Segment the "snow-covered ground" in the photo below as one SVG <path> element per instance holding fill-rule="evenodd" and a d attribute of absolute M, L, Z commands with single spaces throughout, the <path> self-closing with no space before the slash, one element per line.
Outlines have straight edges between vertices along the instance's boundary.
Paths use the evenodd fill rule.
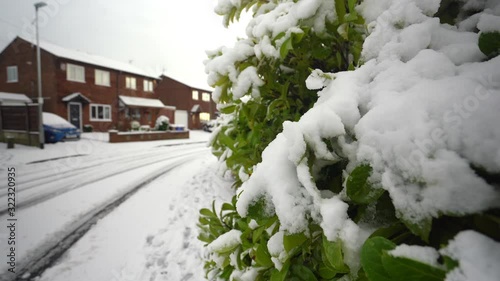
<path fill-rule="evenodd" d="M 190 140 L 176 140 L 113 144 L 107 143 L 106 134 L 93 133 L 83 135 L 80 141 L 47 145 L 45 150 L 17 145 L 13 151 L 0 147 L 2 181 L 6 182 L 7 167 L 15 167 L 19 191 L 17 204 L 21 204 L 22 195 L 28 200 L 27 192 L 49 196 L 17 210 L 16 257 L 20 264 L 35 257 L 57 243 L 83 219 L 93 215 L 93 210 L 97 210 L 146 180 L 155 178 L 97 223 L 57 261 L 56 265 L 43 273 L 39 280 L 204 280 L 202 256 L 204 251 L 203 245 L 197 239 L 196 223 L 199 209 L 208 206 L 213 199 L 228 200 L 232 197 L 231 183 L 217 176 L 213 167 L 216 161 L 204 144 L 210 135 L 204 132 L 192 131 Z M 7 234 L 2 228 L 0 250 L 7 252 Z M 8 265 L 2 256 L 1 272 L 6 272 Z M 26 186 L 30 187 L 28 191 L 22 190 L 24 181 Z M 6 216 L 2 214 L 1 221 L 6 221 Z M 5 195 L 0 193 L 2 200 L 6 201 Z M 50 178 L 44 183 L 45 174 Z"/>

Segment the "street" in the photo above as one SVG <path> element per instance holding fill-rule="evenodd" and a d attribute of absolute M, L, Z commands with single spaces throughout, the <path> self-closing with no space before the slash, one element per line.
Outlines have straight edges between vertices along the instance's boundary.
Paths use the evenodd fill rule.
<path fill-rule="evenodd" d="M 15 209 L 9 209 L 7 189 L 0 190 L 0 221 L 5 222 L 14 218 L 17 225 L 15 233 L 15 270 L 6 262 L 1 263 L 2 280 L 31 280 L 38 276 L 42 280 L 144 280 L 201 280 L 203 276 L 201 257 L 203 250 L 202 244 L 196 240 L 197 235 L 196 226 L 198 209 L 208 205 L 220 195 L 225 200 L 231 197 L 230 184 L 216 176 L 213 168 L 216 161 L 205 144 L 210 134 L 194 131 L 190 140 L 163 141 L 128 144 L 111 144 L 104 142 L 103 135 L 95 134 L 84 135 L 81 141 L 57 144 L 47 148 L 44 154 L 32 148 L 18 147 L 13 150 L 2 150 L 2 173 L 0 180 L 7 182 L 7 171 L 11 166 L 16 169 Z M 179 246 L 182 253 L 192 252 L 183 262 L 178 255 L 172 256 L 176 263 L 165 263 L 169 253 Z M 10 246 L 7 241 L 8 233 L 2 230 L 1 250 L 6 254 Z M 158 246 L 174 240 L 178 242 L 166 248 Z M 168 270 L 169 279 L 154 279 L 164 277 Z M 154 263 L 155 257 L 163 263 Z M 176 273 L 179 278 L 172 278 Z"/>

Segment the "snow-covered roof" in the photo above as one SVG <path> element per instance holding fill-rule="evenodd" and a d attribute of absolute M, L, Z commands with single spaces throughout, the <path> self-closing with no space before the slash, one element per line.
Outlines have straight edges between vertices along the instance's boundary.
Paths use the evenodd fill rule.
<path fill-rule="evenodd" d="M 90 99 L 89 99 L 80 93 L 78 92 L 71 94 L 62 98 L 62 101 L 65 102 L 69 102 L 75 99 L 76 98 L 80 98 L 90 103 L 91 102 Z"/>
<path fill-rule="evenodd" d="M 80 51 L 65 48 L 42 40 L 40 40 L 40 48 L 58 57 L 69 59 L 110 69 L 117 70 L 129 73 L 151 78 L 158 79 L 158 77 L 147 72 L 136 66 L 126 63 L 95 55 Z M 35 40 L 29 39 L 25 37 L 20 36 L 18 37 L 32 44 L 36 44 Z"/>
<path fill-rule="evenodd" d="M 124 104 L 128 106 L 143 107 L 164 108 L 165 108 L 165 106 L 160 100 L 156 99 L 143 98 L 135 97 L 123 96 L 119 96 L 119 98 Z"/>
<path fill-rule="evenodd" d="M 0 92 L 0 102 L 3 104 L 17 104 L 32 103 L 32 100 L 25 95 L 23 94 L 8 93 L 4 92 Z"/>
<path fill-rule="evenodd" d="M 176 106 L 165 105 L 165 109 L 174 110 L 176 110 Z"/>

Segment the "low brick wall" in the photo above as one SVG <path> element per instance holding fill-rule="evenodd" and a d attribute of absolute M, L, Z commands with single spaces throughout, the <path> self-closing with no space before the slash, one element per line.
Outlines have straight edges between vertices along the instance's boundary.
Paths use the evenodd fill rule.
<path fill-rule="evenodd" d="M 148 141 L 158 140 L 179 139 L 189 139 L 189 131 L 177 131 L 155 132 L 127 132 L 109 131 L 109 143 L 131 142 Z"/>

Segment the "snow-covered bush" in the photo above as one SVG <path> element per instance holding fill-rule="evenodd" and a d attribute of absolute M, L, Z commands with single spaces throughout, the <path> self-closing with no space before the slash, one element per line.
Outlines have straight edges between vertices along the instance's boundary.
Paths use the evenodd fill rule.
<path fill-rule="evenodd" d="M 211 56 L 207 68 L 221 111 L 232 116 L 232 120 L 218 130 L 212 142 L 214 153 L 241 181 L 237 199 L 223 205 L 221 211 L 203 209 L 200 218 L 200 240 L 229 247 L 213 247 L 206 266 L 209 279 L 246 280 L 496 280 L 500 274 L 499 234 L 500 214 L 500 106 L 500 2 L 492 0 L 477 1 L 401 0 L 329 1 L 325 0 L 275 1 L 220 0 L 217 11 L 225 16 L 226 24 L 245 7 L 254 7 L 254 18 L 247 29 L 248 39 L 237 42 L 233 49 L 222 48 Z M 337 45 L 325 45 L 321 39 L 342 40 L 363 21 L 355 11 L 364 16 L 368 35 L 365 40 L 359 31 L 353 40 L 361 39 L 363 65 L 333 68 L 330 59 L 357 61 L 355 44 L 346 49 L 347 53 L 337 52 Z M 314 57 L 316 43 L 330 50 L 325 57 Z M 308 97 L 312 90 L 317 90 L 318 100 Z M 315 69 L 304 76 L 304 65 Z M 302 98 L 315 104 L 303 103 Z"/>
<path fill-rule="evenodd" d="M 170 121 L 168 117 L 163 115 L 159 115 L 157 119 L 155 125 L 155 130 L 163 131 L 167 131 L 169 128 L 169 123 Z"/>
<path fill-rule="evenodd" d="M 141 126 L 139 122 L 134 120 L 135 121 L 131 121 L 130 126 L 132 131 L 138 131 L 140 127 Z"/>
<path fill-rule="evenodd" d="M 93 126 L 90 124 L 87 124 L 83 125 L 83 132 L 93 132 Z"/>
<path fill-rule="evenodd" d="M 227 125 L 222 125 L 212 143 L 213 151 L 237 177 L 251 174 L 254 165 L 261 162 L 261 153 L 282 129 L 282 122 L 287 121 L 298 121 L 301 116 L 310 109 L 317 99 L 316 93 L 306 87 L 304 82 L 309 75 L 311 69 L 318 68 L 333 72 L 355 68 L 360 56 L 363 32 L 363 19 L 353 10 L 355 1 L 329 1 L 310 0 L 304 1 L 220 1 L 215 11 L 222 15 L 226 24 L 238 16 L 244 9 L 253 7 L 254 17 L 247 29 L 248 38 L 237 42 L 233 48 L 223 47 L 209 53 L 209 59 L 206 63 L 209 84 L 215 88 L 213 99 L 217 102 L 220 112 L 234 117 Z M 342 20 L 336 20 L 336 13 L 343 13 Z"/>

